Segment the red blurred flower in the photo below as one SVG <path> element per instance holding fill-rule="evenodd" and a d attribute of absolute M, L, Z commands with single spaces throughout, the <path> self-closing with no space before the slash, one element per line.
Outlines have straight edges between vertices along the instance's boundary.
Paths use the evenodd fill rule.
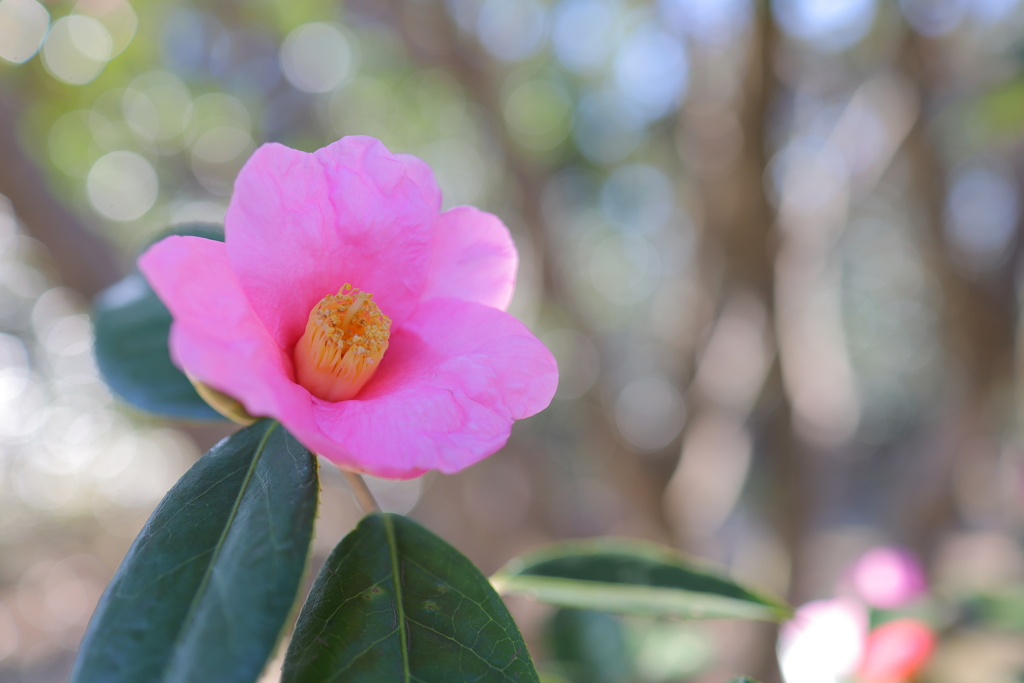
<path fill-rule="evenodd" d="M 858 677 L 862 683 L 905 683 L 913 679 L 928 660 L 935 647 L 935 635 L 928 625 L 916 619 L 904 618 L 885 623 L 871 632 L 866 642 L 863 656 L 858 671 Z"/>

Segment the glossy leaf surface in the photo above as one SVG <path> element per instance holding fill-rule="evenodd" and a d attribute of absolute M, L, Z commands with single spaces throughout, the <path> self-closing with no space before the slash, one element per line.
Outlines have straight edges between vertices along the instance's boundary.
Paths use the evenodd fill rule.
<path fill-rule="evenodd" d="M 168 337 L 172 319 L 168 310 L 158 298 L 141 274 L 134 272 L 98 295 L 94 303 L 95 353 L 99 370 L 112 390 L 125 401 L 147 412 L 181 418 L 201 420 L 221 420 L 225 419 L 199 396 L 186 376 L 172 363 L 168 348 Z M 187 234 L 213 239 L 223 239 L 223 233 L 213 226 L 189 225 L 176 228 L 164 234 Z"/>
<path fill-rule="evenodd" d="M 678 552 L 649 542 L 631 539 L 603 538 L 555 543 L 513 560 L 491 578 L 498 592 L 528 594 L 539 601 L 567 607 L 625 614 L 677 617 L 687 619 L 731 618 L 776 621 L 788 617 L 791 610 L 783 603 L 750 590 L 722 575 L 709 570 Z"/>
<path fill-rule="evenodd" d="M 303 608 L 285 660 L 283 683 L 322 683 L 329 680 L 350 683 L 449 683 L 455 681 L 535 683 L 539 680 L 520 634 L 504 604 L 478 569 L 463 555 L 435 535 L 405 517 L 392 514 L 368 515 L 334 550 L 321 571 Z"/>
<path fill-rule="evenodd" d="M 256 680 L 275 645 L 295 599 L 307 561 L 318 497 L 317 465 L 314 457 L 277 423 L 265 419 L 224 440 L 196 462 L 163 499 L 128 552 L 98 606 L 83 642 L 72 678 L 73 683 L 191 683 L 197 681 L 248 683 Z"/>

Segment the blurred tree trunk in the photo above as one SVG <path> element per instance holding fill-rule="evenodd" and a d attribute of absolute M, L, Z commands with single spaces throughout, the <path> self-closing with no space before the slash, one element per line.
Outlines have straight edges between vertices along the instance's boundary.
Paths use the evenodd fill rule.
<path fill-rule="evenodd" d="M 120 278 L 124 270 L 115 248 L 76 216 L 62 206 L 49 187 L 41 172 L 19 147 L 17 131 L 17 108 L 0 92 L 0 194 L 6 195 L 13 205 L 16 214 L 30 235 L 46 246 L 63 284 L 74 289 L 88 299 Z"/>
<path fill-rule="evenodd" d="M 771 152 L 766 136 L 771 108 L 780 88 L 772 67 L 778 36 L 768 7 L 761 2 L 752 29 L 741 87 L 730 93 L 716 93 L 715 83 L 697 83 L 691 98 L 684 124 L 688 138 L 696 139 L 694 149 L 698 167 L 698 183 L 703 210 L 703 227 L 698 261 L 709 270 L 701 278 L 718 313 L 729 298 L 739 293 L 753 295 L 768 313 L 768 338 L 777 338 L 778 319 L 775 314 L 775 266 L 778 241 L 776 212 L 765 193 L 764 175 Z M 757 488 L 769 492 L 762 511 L 790 558 L 789 598 L 796 603 L 806 599 L 804 548 L 814 505 L 814 484 L 809 465 L 807 447 L 794 431 L 792 411 L 784 386 L 775 343 L 769 339 L 767 352 L 770 368 L 752 415 L 742 415 L 753 431 L 755 458 L 752 470 L 766 477 Z M 776 627 L 760 629 L 759 648 L 750 658 L 755 677 L 765 683 L 780 681 L 775 653 Z M 722 123 L 737 121 L 741 148 L 730 163 L 723 164 L 715 156 L 723 147 L 712 143 L 723 134 Z M 719 409 L 701 400 L 699 410 L 712 411 Z M 715 78 L 709 72 L 704 80 Z"/>
<path fill-rule="evenodd" d="M 453 76 L 465 90 L 467 97 L 485 111 L 510 182 L 509 191 L 517 198 L 522 220 L 528 231 L 534 256 L 538 261 L 546 296 L 556 303 L 577 330 L 598 342 L 600 336 L 580 313 L 558 261 L 552 257 L 551 228 L 542 212 L 542 195 L 550 179 L 551 169 L 526 157 L 512 139 L 504 123 L 499 90 L 506 74 L 498 69 L 479 44 L 462 36 L 443 2 L 410 2 L 406 0 L 388 0 L 369 9 L 390 25 L 403 40 L 415 60 L 423 66 L 441 68 Z M 636 451 L 623 441 L 611 419 L 611 410 L 606 406 L 595 415 L 594 423 L 600 426 L 601 434 L 595 438 L 608 446 L 612 456 L 608 462 L 609 474 L 636 512 L 642 515 L 654 536 L 666 541 L 670 536 L 661 503 L 666 480 L 665 474 L 641 461 Z"/>
<path fill-rule="evenodd" d="M 969 275 L 954 257 L 944 238 L 944 213 L 947 195 L 946 166 L 929 132 L 929 105 L 934 107 L 947 83 L 945 58 L 938 43 L 908 31 L 903 50 L 902 68 L 915 85 L 923 105 L 922 114 L 907 139 L 904 151 L 911 165 L 915 192 L 924 228 L 922 232 L 924 257 L 942 290 L 944 334 L 947 349 L 959 366 L 953 375 L 958 395 L 953 398 L 949 414 L 938 427 L 939 433 L 908 475 L 914 485 L 900 489 L 911 492 L 904 504 L 903 533 L 911 545 L 926 558 L 933 558 L 944 532 L 956 524 L 959 517 L 952 483 L 963 462 L 980 456 L 976 446 L 980 438 L 990 437 L 1000 429 L 998 410 L 1013 394 L 1015 336 L 1017 313 L 1013 281 L 1014 258 L 1001 274 Z"/>

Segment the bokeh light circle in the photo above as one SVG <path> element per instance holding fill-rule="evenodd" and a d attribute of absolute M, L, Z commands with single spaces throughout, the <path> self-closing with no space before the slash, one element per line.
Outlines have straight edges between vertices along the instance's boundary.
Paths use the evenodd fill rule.
<path fill-rule="evenodd" d="M 132 221 L 144 215 L 154 204 L 158 195 L 159 185 L 156 173 L 151 163 L 137 153 L 122 150 L 109 153 L 97 160 L 90 170 L 86 180 L 86 188 L 89 199 L 96 211 L 107 218 L 117 221 Z"/>
<path fill-rule="evenodd" d="M 88 16 L 98 20 L 108 31 L 112 41 L 110 54 L 108 59 L 118 55 L 129 45 L 138 27 L 138 18 L 128 0 L 79 0 L 74 7 L 73 14 Z"/>
<path fill-rule="evenodd" d="M 347 38 L 339 28 L 325 23 L 309 23 L 292 30 L 283 42 L 280 53 L 281 66 L 287 80 L 297 89 L 311 93 L 324 93 L 335 89 L 349 77 L 353 61 L 352 49 Z"/>
<path fill-rule="evenodd" d="M 645 123 L 643 115 L 632 103 L 624 100 L 621 95 L 611 90 L 604 90 L 584 96 L 577 105 L 573 136 L 583 155 L 594 163 L 610 165 L 623 160 L 637 148 L 642 140 Z"/>
<path fill-rule="evenodd" d="M 624 42 L 615 57 L 614 68 L 615 82 L 619 91 L 649 119 L 655 119 L 668 113 L 676 107 L 685 95 L 689 79 L 689 62 L 681 40 L 652 23 L 637 28 Z"/>
<path fill-rule="evenodd" d="M 192 100 L 188 87 L 176 76 L 168 72 L 156 70 L 141 74 L 133 80 L 124 94 L 122 105 L 124 118 L 138 138 L 144 143 L 153 142 L 166 143 L 180 136 L 186 124 Z"/>
<path fill-rule="evenodd" d="M 871 27 L 876 11 L 875 0 L 774 0 L 772 7 L 779 25 L 789 34 L 806 41 L 825 51 L 839 51 L 855 45 L 865 36 Z"/>
<path fill-rule="evenodd" d="M 697 42 L 708 44 L 721 44 L 733 39 L 748 27 L 753 13 L 753 6 L 751 0 L 658 0 L 657 4 L 668 25 L 676 32 L 685 33 Z"/>
<path fill-rule="evenodd" d="M 49 13 L 37 0 L 1 0 L 0 5 L 0 59 L 15 63 L 23 63 L 32 57 L 42 45 L 49 26 Z"/>
<path fill-rule="evenodd" d="M 590 337 L 573 329 L 564 328 L 554 330 L 543 335 L 543 341 L 557 359 L 559 370 L 559 381 L 556 397 L 561 400 L 572 400 L 578 398 L 590 390 L 599 378 L 601 364 L 599 351 Z"/>
<path fill-rule="evenodd" d="M 72 177 L 85 178 L 95 158 L 93 154 L 93 133 L 91 125 L 95 115 L 88 110 L 77 109 L 68 112 L 55 121 L 50 130 L 47 140 L 50 159 L 57 168 Z"/>
<path fill-rule="evenodd" d="M 554 8 L 552 22 L 552 40 L 556 58 L 569 69 L 580 72 L 596 69 L 607 61 L 615 44 L 619 28 L 617 20 L 619 7 L 609 0 L 563 0 Z"/>
<path fill-rule="evenodd" d="M 56 21 L 50 31 L 42 48 L 42 55 L 44 66 L 56 79 L 72 85 L 83 85 L 92 81 L 102 70 L 112 55 L 113 47 L 113 40 L 108 30 L 97 18 L 82 15 L 72 14 Z"/>
<path fill-rule="evenodd" d="M 477 20 L 477 33 L 484 47 L 495 56 L 507 62 L 516 62 L 524 60 L 536 53 L 541 45 L 545 30 L 546 14 L 544 6 L 535 0 L 486 0 L 480 10 Z"/>
<path fill-rule="evenodd" d="M 543 79 L 537 79 L 524 82 L 516 87 L 508 96 L 504 104 L 504 116 L 517 140 L 526 147 L 537 150 L 550 149 L 565 139 L 570 130 L 572 101 L 568 91 L 558 83 Z"/>
<path fill-rule="evenodd" d="M 672 216 L 674 205 L 673 189 L 670 180 L 664 172 L 648 164 L 627 164 L 616 169 L 607 179 L 601 191 L 600 201 L 603 213 L 610 222 L 622 229 L 643 233 L 653 233 L 663 228 Z"/>
<path fill-rule="evenodd" d="M 988 270 L 1002 263 L 1009 254 L 1011 243 L 1015 234 L 1020 210 L 1020 201 L 1015 180 L 1011 172 L 994 165 L 972 163 L 957 169 L 952 175 L 946 203 L 944 228 L 947 239 L 971 270 Z"/>
<path fill-rule="evenodd" d="M 589 264 L 590 278 L 594 288 L 610 302 L 622 306 L 635 305 L 649 296 L 657 286 L 662 270 L 659 253 L 647 239 L 635 233 L 616 233 L 609 236 L 596 245 L 590 257 Z"/>
<path fill-rule="evenodd" d="M 638 448 L 646 450 L 657 450 L 665 447 L 681 433 L 685 419 L 685 410 L 682 396 L 673 386 L 663 379 L 656 377 L 650 377 L 634 380 L 621 391 L 615 403 L 614 412 L 616 424 L 621 434 L 631 443 Z"/>
<path fill-rule="evenodd" d="M 225 163 L 233 160 L 251 148 L 252 139 L 248 132 L 233 126 L 219 126 L 203 133 L 194 144 L 192 150 L 193 156 L 210 163 Z"/>

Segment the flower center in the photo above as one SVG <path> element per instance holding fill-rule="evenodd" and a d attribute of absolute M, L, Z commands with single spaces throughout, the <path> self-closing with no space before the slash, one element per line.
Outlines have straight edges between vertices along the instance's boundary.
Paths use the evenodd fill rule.
<path fill-rule="evenodd" d="M 297 381 L 315 396 L 324 400 L 335 402 L 353 398 L 372 377 L 388 347 L 391 321 L 372 300 L 372 295 L 345 284 L 336 295 L 330 295 L 321 300 L 310 312 L 305 332 L 295 347 L 293 355 Z"/>

